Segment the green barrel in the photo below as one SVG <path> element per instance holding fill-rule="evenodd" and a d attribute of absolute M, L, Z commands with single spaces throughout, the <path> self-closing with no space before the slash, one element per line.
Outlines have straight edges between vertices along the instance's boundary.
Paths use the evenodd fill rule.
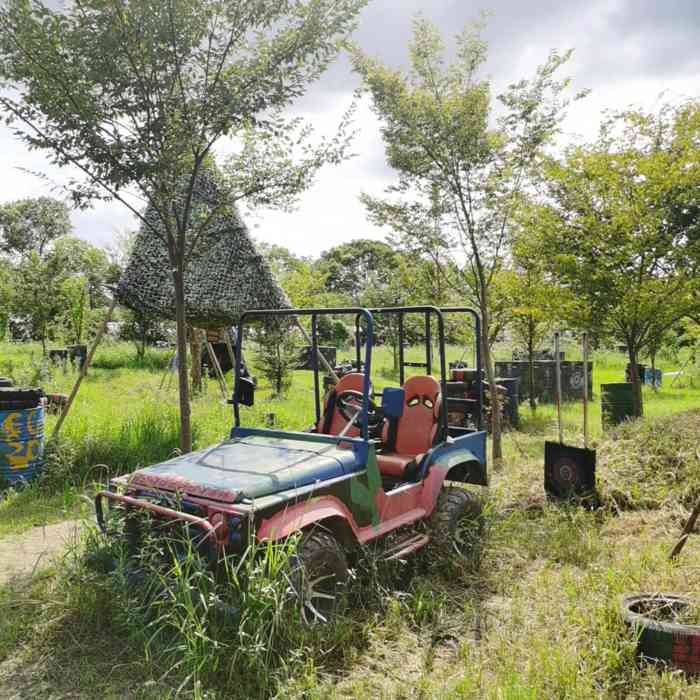
<path fill-rule="evenodd" d="M 634 416 L 634 403 L 633 384 L 628 383 L 601 384 L 601 413 L 603 426 L 608 427 L 615 426 Z"/>
<path fill-rule="evenodd" d="M 0 480 L 10 484 L 14 484 L 21 481 L 30 481 L 37 475 L 43 462 L 44 442 L 44 407 L 40 405 L 36 407 L 11 410 L 0 410 Z"/>

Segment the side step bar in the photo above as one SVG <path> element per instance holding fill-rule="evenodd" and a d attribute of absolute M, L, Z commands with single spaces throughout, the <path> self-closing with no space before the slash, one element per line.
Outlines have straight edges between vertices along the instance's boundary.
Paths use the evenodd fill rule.
<path fill-rule="evenodd" d="M 421 534 L 406 537 L 400 540 L 387 550 L 384 557 L 386 561 L 401 559 L 423 547 L 430 541 L 430 537 L 425 534 Z"/>

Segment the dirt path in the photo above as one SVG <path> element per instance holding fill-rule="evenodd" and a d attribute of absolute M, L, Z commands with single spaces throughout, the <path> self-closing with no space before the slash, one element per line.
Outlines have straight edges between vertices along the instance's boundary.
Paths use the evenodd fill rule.
<path fill-rule="evenodd" d="M 73 538 L 81 522 L 74 520 L 70 520 L 51 525 L 36 527 L 18 535 L 14 535 L 0 539 L 0 585 L 3 585 L 19 574 L 31 574 L 34 570 L 45 566 L 55 554 L 60 553 Z"/>

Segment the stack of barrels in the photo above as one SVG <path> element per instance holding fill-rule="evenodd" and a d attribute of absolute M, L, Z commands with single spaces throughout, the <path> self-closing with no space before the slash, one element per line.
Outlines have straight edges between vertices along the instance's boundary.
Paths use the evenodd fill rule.
<path fill-rule="evenodd" d="M 44 443 L 44 416 L 43 393 L 40 389 L 13 388 L 11 380 L 0 378 L 0 483 L 11 485 L 32 480 L 40 470 L 43 461 Z"/>

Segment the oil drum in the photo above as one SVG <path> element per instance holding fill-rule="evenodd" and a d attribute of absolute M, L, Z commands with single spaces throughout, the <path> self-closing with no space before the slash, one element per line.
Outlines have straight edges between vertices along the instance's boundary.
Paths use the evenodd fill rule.
<path fill-rule="evenodd" d="M 45 417 L 41 391 L 32 389 L 6 389 L 0 391 L 0 481 L 6 484 L 14 484 L 21 481 L 29 481 L 36 477 L 42 466 L 45 440 L 44 433 Z"/>

